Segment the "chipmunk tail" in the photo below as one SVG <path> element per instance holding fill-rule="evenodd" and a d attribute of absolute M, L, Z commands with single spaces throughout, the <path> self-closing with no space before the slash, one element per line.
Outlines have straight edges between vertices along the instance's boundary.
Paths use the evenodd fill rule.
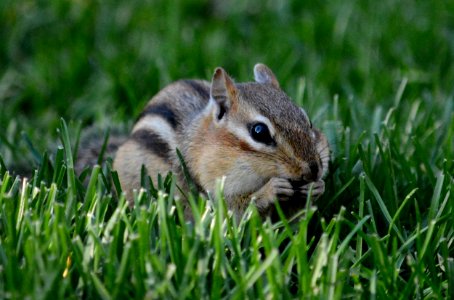
<path fill-rule="evenodd" d="M 77 158 L 76 158 L 74 167 L 77 175 L 82 173 L 87 168 L 92 167 L 95 165 L 102 165 L 109 159 L 113 160 L 119 147 L 126 141 L 128 136 L 127 131 L 122 128 L 110 128 L 104 129 L 94 128 L 90 128 L 82 134 L 81 141 L 78 147 Z"/>

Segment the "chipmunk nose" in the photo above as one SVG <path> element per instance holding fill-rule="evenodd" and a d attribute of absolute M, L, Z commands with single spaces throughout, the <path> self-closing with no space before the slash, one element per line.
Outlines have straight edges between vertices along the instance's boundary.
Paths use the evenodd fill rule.
<path fill-rule="evenodd" d="M 315 181 L 318 179 L 319 175 L 319 166 L 317 162 L 315 161 L 310 161 L 308 164 L 310 172 L 307 173 L 303 175 L 304 180 L 308 181 L 309 182 Z"/>
<path fill-rule="evenodd" d="M 291 179 L 290 182 L 294 188 L 300 187 L 311 182 L 317 181 L 320 177 L 321 176 L 320 171 L 320 165 L 316 162 L 318 161 L 309 161 L 308 166 L 298 179 Z"/>

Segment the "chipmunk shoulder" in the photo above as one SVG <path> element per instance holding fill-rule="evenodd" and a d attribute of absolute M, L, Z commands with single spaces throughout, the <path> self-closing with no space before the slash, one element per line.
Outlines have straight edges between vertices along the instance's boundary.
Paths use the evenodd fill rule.
<path fill-rule="evenodd" d="M 305 202 L 311 183 L 312 197 L 317 199 L 324 191 L 323 177 L 328 170 L 329 148 L 327 140 L 323 133 L 314 127 L 304 109 L 297 107 L 281 88 L 273 72 L 264 64 L 256 64 L 254 68 L 255 82 L 235 83 L 222 68 L 217 68 L 210 82 L 199 80 L 181 80 L 167 86 L 149 101 L 133 128 L 128 140 L 118 148 L 114 162 L 114 167 L 118 172 L 123 189 L 127 192 L 140 187 L 140 172 L 143 165 L 154 181 L 158 174 L 165 174 L 172 170 L 180 187 L 187 188 L 176 149 L 180 151 L 186 163 L 189 175 L 200 193 L 208 193 L 214 191 L 217 179 L 224 177 L 224 194 L 227 205 L 239 218 L 250 203 L 254 201 L 261 216 L 268 216 L 276 200 L 284 202 L 293 201 L 288 205 L 296 207 Z"/>

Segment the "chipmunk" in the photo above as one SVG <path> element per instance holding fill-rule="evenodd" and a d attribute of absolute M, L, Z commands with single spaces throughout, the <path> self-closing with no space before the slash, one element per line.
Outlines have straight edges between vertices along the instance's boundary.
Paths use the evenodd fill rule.
<path fill-rule="evenodd" d="M 264 217 L 270 214 L 276 200 L 283 202 L 294 201 L 287 206 L 297 207 L 304 203 L 311 187 L 313 200 L 324 193 L 324 183 L 322 179 L 328 170 L 329 148 L 327 140 L 323 133 L 314 127 L 304 109 L 297 107 L 281 88 L 272 70 L 263 64 L 257 64 L 254 68 L 255 82 L 235 83 L 222 68 L 217 67 L 210 82 L 199 80 L 181 80 L 167 86 L 151 99 L 139 117 L 127 141 L 119 147 L 114 160 L 114 167 L 118 172 L 121 184 L 126 192 L 140 187 L 140 171 L 143 164 L 151 177 L 155 181 L 158 174 L 166 174 L 170 170 L 176 177 L 176 183 L 181 187 L 188 187 L 175 149 L 179 149 L 187 166 L 188 172 L 199 192 L 206 194 L 215 190 L 216 179 L 224 177 L 224 194 L 227 206 L 237 217 L 241 217 L 250 202 L 254 201 L 259 213 Z"/>

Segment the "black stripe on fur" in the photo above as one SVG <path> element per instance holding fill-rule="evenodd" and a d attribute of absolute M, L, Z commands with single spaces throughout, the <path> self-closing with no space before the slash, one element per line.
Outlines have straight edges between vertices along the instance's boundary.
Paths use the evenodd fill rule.
<path fill-rule="evenodd" d="M 204 99 L 208 99 L 210 97 L 209 90 L 206 86 L 194 80 L 183 80 L 183 82 L 193 89 L 200 97 Z"/>
<path fill-rule="evenodd" d="M 169 123 L 174 130 L 179 124 L 179 121 L 176 116 L 175 114 L 169 105 L 165 103 L 161 103 L 159 104 L 152 104 L 146 107 L 139 117 L 138 120 L 142 119 L 144 116 L 149 115 L 156 115 L 161 117 Z"/>
<path fill-rule="evenodd" d="M 132 134 L 132 139 L 134 140 L 146 149 L 150 151 L 168 163 L 171 163 L 171 159 L 170 152 L 171 150 L 169 145 L 162 137 L 150 130 L 141 129 L 136 131 Z"/>

